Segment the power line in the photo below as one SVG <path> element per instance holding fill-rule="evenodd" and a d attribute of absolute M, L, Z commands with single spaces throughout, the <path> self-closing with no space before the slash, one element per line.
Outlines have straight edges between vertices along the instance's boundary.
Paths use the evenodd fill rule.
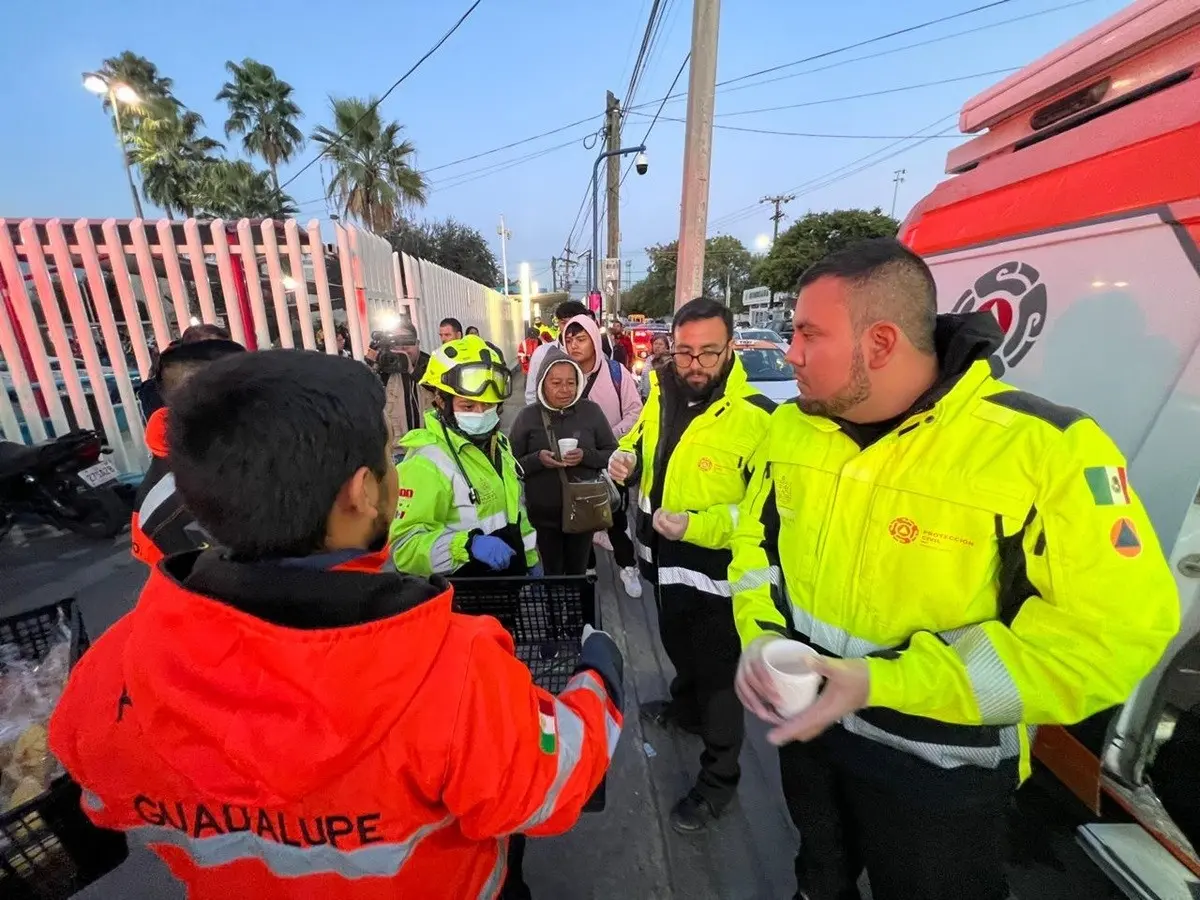
<path fill-rule="evenodd" d="M 661 0 L 653 0 L 647 21 L 638 55 L 635 62 L 625 94 L 624 105 L 632 104 L 634 93 L 641 75 L 647 51 L 656 22 L 658 18 Z"/>
<path fill-rule="evenodd" d="M 922 135 L 890 135 L 868 134 L 818 133 L 774 130 L 748 127 L 714 124 L 713 128 L 733 131 L 767 135 L 829 139 L 864 139 L 905 140 Z M 675 117 L 662 117 L 663 121 L 668 121 L 678 123 L 686 123 L 686 119 Z M 956 138 L 960 135 L 946 135 Z M 633 113 L 637 115 L 646 115 L 639 113 Z"/>
<path fill-rule="evenodd" d="M 280 191 L 296 180 L 301 175 L 315 164 L 355 130 L 393 91 L 409 77 L 428 59 L 455 33 L 480 4 L 483 0 L 475 0 L 447 32 L 395 82 L 378 98 L 370 105 L 348 130 L 338 135 L 336 139 L 327 145 L 311 160 L 279 186 Z"/>
<path fill-rule="evenodd" d="M 640 144 L 646 144 L 654 127 L 658 120 L 666 101 L 666 97 L 664 97 L 651 121 L 643 138 Z M 668 97 L 674 89 L 678 81 L 690 60 L 690 50 L 688 51 L 676 73 L 667 93 Z M 624 182 L 637 159 L 630 162 L 621 178 L 620 185 L 623 186 Z"/>
<path fill-rule="evenodd" d="M 442 191 L 487 177 L 563 149 L 579 145 L 576 139 L 533 152 L 516 158 L 495 163 L 476 170 L 460 173 L 446 178 L 439 182 L 433 182 L 429 185 L 436 191 Z"/>
<path fill-rule="evenodd" d="M 471 161 L 547 137 L 593 121 L 598 118 L 602 118 L 602 113 L 583 118 L 551 130 L 485 151 L 457 159 L 450 162 L 422 170 L 423 175 L 429 173 Z"/>
<path fill-rule="evenodd" d="M 1009 67 L 950 78 L 869 92 L 815 100 L 778 106 L 735 111 L 716 114 L 716 118 L 729 117 L 781 111 L 887 95 L 930 87 L 941 86 L 988 76 L 1007 74 L 1018 71 L 1020 67 Z"/>
<path fill-rule="evenodd" d="M 802 196 L 845 179 L 914 148 L 945 133 L 938 134 L 910 138 L 916 142 L 887 154 L 887 152 L 911 139 L 897 140 L 859 158 L 851 161 L 813 178 L 787 189 L 786 193 Z M 710 229 L 724 227 L 760 214 L 762 201 L 713 219 L 709 224 Z M 925 132 L 955 118 L 956 112 L 942 117 L 917 131 Z"/>
<path fill-rule="evenodd" d="M 718 87 L 731 84 L 798 65 L 886 40 L 890 38 L 920 30 L 939 24 L 1011 3 L 1014 0 L 990 0 L 992 1 L 972 8 L 919 23 L 847 45 L 786 63 L 769 67 L 717 83 Z"/>
<path fill-rule="evenodd" d="M 826 71 L 846 65 L 878 58 L 947 41 L 1057 12 L 1094 2 L 1096 0 L 1074 0 L 1066 3 L 1014 17 L 982 25 L 945 35 L 835 62 L 829 64 L 752 83 L 719 89 L 721 93 L 750 89 L 785 80 Z M 686 98 L 686 92 L 667 96 L 667 102 Z M 660 101 L 656 100 L 637 105 L 639 109 Z M 729 84 L 728 80 L 719 84 Z M 802 61 L 793 61 L 797 64 Z"/>

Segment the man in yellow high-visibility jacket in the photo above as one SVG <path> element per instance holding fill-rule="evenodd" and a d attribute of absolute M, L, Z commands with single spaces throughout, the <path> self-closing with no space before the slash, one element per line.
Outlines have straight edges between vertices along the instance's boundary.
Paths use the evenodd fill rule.
<path fill-rule="evenodd" d="M 697 781 L 670 813 L 670 825 L 680 833 L 693 834 L 706 830 L 734 798 L 740 776 L 739 757 L 744 731 L 744 712 L 732 687 L 741 650 L 731 608 L 731 586 L 726 577 L 731 557 L 729 543 L 749 477 L 751 460 L 766 431 L 774 404 L 749 384 L 733 345 L 732 315 L 726 306 L 709 298 L 695 298 L 676 311 L 673 326 L 675 343 L 670 365 L 662 369 L 639 418 L 610 460 L 609 473 L 624 483 L 640 468 L 637 526 L 641 574 L 655 587 L 661 642 L 676 671 L 668 699 L 643 703 L 638 714 L 656 725 L 699 733 L 704 744 Z"/>
<path fill-rule="evenodd" d="M 734 612 L 744 649 L 737 676 L 738 694 L 755 714 L 775 724 L 785 797 L 802 839 L 796 867 L 801 897 L 816 900 L 858 898 L 855 882 L 865 866 L 876 900 L 1004 900 L 1004 809 L 1020 779 L 1027 775 L 1033 726 L 1072 723 L 1123 701 L 1159 658 L 1180 623 L 1176 587 L 1145 510 L 1129 486 L 1121 452 L 1088 415 L 1004 385 L 992 377 L 987 359 L 1003 337 L 991 313 L 937 316 L 934 279 L 923 261 L 892 238 L 857 243 L 818 262 L 801 278 L 790 352 L 802 397 L 778 409 L 758 453 L 733 542 Z M 827 678 L 817 703 L 785 721 L 776 713 L 783 701 L 764 664 L 764 649 L 787 635 L 807 642 L 824 655 L 812 667 Z"/>

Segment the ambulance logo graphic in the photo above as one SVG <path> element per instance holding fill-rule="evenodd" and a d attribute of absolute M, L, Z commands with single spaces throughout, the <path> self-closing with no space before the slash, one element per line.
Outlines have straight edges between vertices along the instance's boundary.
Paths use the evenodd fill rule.
<path fill-rule="evenodd" d="M 993 357 L 999 368 L 998 377 L 1002 376 L 1021 362 L 1033 347 L 1045 325 L 1047 316 L 1047 290 L 1038 270 L 1025 262 L 1009 261 L 980 276 L 971 288 L 964 292 L 953 307 L 953 312 L 992 311 L 1005 335 L 1003 342 Z"/>

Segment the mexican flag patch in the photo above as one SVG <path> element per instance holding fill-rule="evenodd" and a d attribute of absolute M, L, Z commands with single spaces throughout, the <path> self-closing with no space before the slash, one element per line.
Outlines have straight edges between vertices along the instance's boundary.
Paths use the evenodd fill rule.
<path fill-rule="evenodd" d="M 1125 467 L 1089 467 L 1084 470 L 1085 478 L 1097 506 L 1127 506 L 1130 501 Z"/>
<path fill-rule="evenodd" d="M 546 754 L 555 754 L 557 747 L 557 730 L 554 703 L 552 699 L 538 697 L 539 714 L 540 748 Z"/>

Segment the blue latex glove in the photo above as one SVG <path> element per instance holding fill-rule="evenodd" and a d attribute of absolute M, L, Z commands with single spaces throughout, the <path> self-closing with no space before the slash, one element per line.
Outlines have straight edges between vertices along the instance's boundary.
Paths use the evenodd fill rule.
<path fill-rule="evenodd" d="M 495 571 L 507 569 L 516 551 L 500 538 L 490 535 L 477 535 L 471 541 L 468 550 L 470 556 Z"/>
<path fill-rule="evenodd" d="M 529 569 L 528 575 L 532 578 L 539 579 L 544 577 L 544 566 L 539 562 Z"/>

